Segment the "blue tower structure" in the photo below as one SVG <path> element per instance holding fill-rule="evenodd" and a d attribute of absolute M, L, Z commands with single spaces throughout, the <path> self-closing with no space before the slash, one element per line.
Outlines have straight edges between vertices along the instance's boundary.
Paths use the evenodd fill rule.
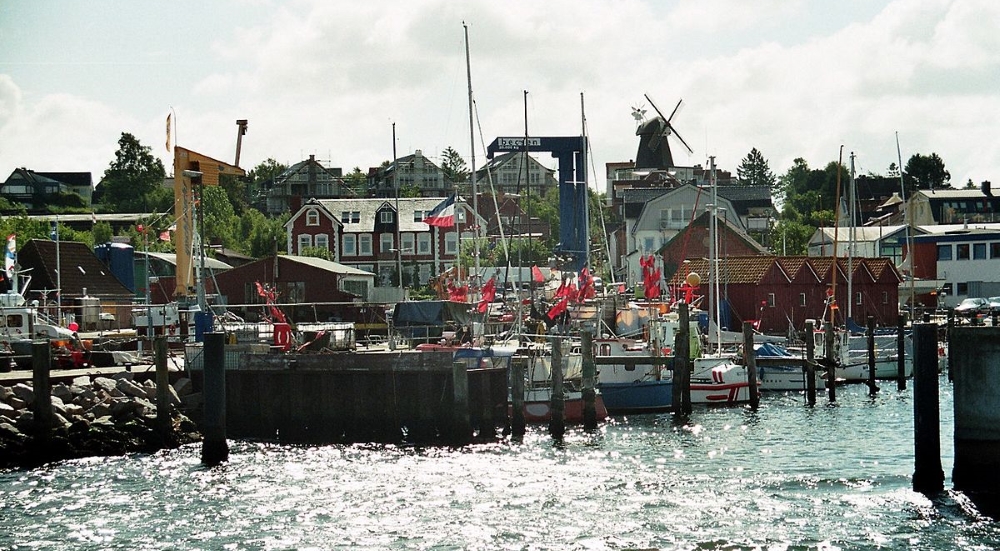
<path fill-rule="evenodd" d="M 549 152 L 558 160 L 559 190 L 560 241 L 553 252 L 564 259 L 561 268 L 565 270 L 579 271 L 589 263 L 589 205 L 586 180 L 587 170 L 586 154 L 587 150 L 587 141 L 585 136 L 567 137 L 498 137 L 487 147 L 487 156 L 490 160 L 498 153 L 523 151 L 532 152 Z"/>
<path fill-rule="evenodd" d="M 130 245 L 123 243 L 110 242 L 96 245 L 93 250 L 95 254 L 101 262 L 108 266 L 112 274 L 125 286 L 131 291 L 135 293 L 134 258 L 134 248 Z"/>

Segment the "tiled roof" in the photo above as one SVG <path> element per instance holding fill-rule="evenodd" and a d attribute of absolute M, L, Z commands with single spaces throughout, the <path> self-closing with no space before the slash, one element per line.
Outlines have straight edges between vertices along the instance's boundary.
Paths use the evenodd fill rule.
<path fill-rule="evenodd" d="M 357 199 L 322 199 L 315 201 L 326 209 L 335 218 L 343 224 L 344 231 L 349 233 L 374 231 L 376 214 L 384 206 L 394 211 L 397 199 L 393 198 L 359 198 Z M 429 212 L 446 199 L 445 197 L 417 198 L 398 198 L 400 227 L 399 232 L 426 232 L 431 227 L 422 222 L 414 222 L 414 211 Z M 359 222 L 355 223 L 340 220 L 344 211 L 360 212 Z"/>
<path fill-rule="evenodd" d="M 85 288 L 88 296 L 99 297 L 135 297 L 133 293 L 113 275 L 110 269 L 102 263 L 86 244 L 78 242 L 63 241 L 58 244 L 58 265 L 62 276 L 57 278 L 57 242 L 45 239 L 31 239 L 18 252 L 17 260 L 23 269 L 32 268 L 28 273 L 31 277 L 30 289 L 33 291 L 54 290 L 61 284 L 63 297 L 82 296 Z"/>
<path fill-rule="evenodd" d="M 755 256 L 734 256 L 720 259 L 719 264 L 720 279 L 728 283 L 737 284 L 753 284 L 760 283 L 764 276 L 774 265 L 777 257 L 753 255 Z M 692 259 L 679 269 L 670 282 L 670 284 L 681 284 L 689 273 L 694 272 L 701 275 L 704 283 L 710 271 L 707 259 Z"/>

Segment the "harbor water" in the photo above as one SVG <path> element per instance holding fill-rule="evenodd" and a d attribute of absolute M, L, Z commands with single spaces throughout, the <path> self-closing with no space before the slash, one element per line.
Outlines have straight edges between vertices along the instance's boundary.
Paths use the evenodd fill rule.
<path fill-rule="evenodd" d="M 911 391 L 898 392 L 891 381 L 872 399 L 865 385 L 839 387 L 835 406 L 821 395 L 815 407 L 806 406 L 802 393 L 765 394 L 756 413 L 746 408 L 696 408 L 687 425 L 675 425 L 670 415 L 615 417 L 590 434 L 571 429 L 561 443 L 553 442 L 543 427 L 531 427 L 523 441 L 473 445 L 461 448 L 358 445 L 303 446 L 232 441 L 228 463 L 210 469 L 200 464 L 200 444 L 150 455 L 73 460 L 36 469 L 0 472 L 0 549 L 192 549 L 217 550 L 426 549 L 585 549 L 786 549 L 1000 549 L 1000 525 L 980 514 L 967 497 L 951 490 L 952 394 L 947 378 L 941 377 L 942 456 L 946 492 L 931 498 L 913 491 L 913 407 Z"/>

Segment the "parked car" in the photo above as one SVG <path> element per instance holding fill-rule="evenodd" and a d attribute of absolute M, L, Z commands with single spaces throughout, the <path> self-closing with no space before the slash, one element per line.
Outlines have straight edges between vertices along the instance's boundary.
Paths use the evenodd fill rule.
<path fill-rule="evenodd" d="M 988 299 L 989 305 L 989 309 L 991 313 L 1000 313 L 1000 295 L 995 297 L 989 297 Z"/>
<path fill-rule="evenodd" d="M 966 298 L 958 305 L 953 309 L 956 315 L 964 317 L 974 317 L 980 314 L 987 314 L 990 310 L 990 301 L 985 298 Z"/>

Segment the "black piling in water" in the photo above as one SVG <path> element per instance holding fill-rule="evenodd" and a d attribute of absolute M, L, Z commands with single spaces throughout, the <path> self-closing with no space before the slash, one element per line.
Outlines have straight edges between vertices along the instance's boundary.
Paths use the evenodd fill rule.
<path fill-rule="evenodd" d="M 480 397 L 481 419 L 479 425 L 478 437 L 482 440 L 492 440 L 496 438 L 497 411 L 493 399 L 493 384 L 492 379 L 485 371 L 480 378 Z"/>
<path fill-rule="evenodd" d="M 866 332 L 867 340 L 867 359 L 869 372 L 868 376 L 869 396 L 875 396 L 878 392 L 878 387 L 876 381 L 876 361 L 875 338 L 875 332 L 876 324 L 874 316 L 867 316 L 867 328 Z"/>
<path fill-rule="evenodd" d="M 940 423 L 937 354 L 937 324 L 920 323 L 913 326 L 914 370 L 914 428 L 915 450 L 914 474 L 912 480 L 914 490 L 925 494 L 939 493 L 943 490 L 944 476 L 940 455 Z M 958 471 L 959 459 L 958 446 L 956 446 L 956 472 Z M 957 411 L 959 405 L 959 394 L 956 390 L 955 401 Z M 956 488 L 960 477 L 955 477 Z M 956 442 L 958 438 L 958 429 L 956 425 Z"/>
<path fill-rule="evenodd" d="M 562 337 L 551 337 L 551 360 L 550 364 L 551 384 L 550 414 L 549 431 L 551 436 L 560 441 L 565 433 L 565 402 L 563 384 Z"/>
<path fill-rule="evenodd" d="M 37 340 L 32 342 L 32 375 L 34 398 L 31 406 L 31 410 L 34 416 L 35 434 L 46 441 L 54 422 L 54 415 L 51 398 L 51 382 L 50 378 L 51 358 L 51 344 L 46 340 Z"/>
<path fill-rule="evenodd" d="M 453 385 L 453 409 L 451 442 L 456 445 L 465 445 L 471 441 L 472 433 L 469 411 L 469 400 L 468 369 L 466 363 L 462 361 L 455 361 L 453 365 L 452 373 Z"/>
<path fill-rule="evenodd" d="M 203 355 L 204 377 L 204 410 L 202 463 L 212 466 L 228 460 L 229 449 L 226 437 L 226 374 L 225 365 L 224 334 L 220 332 L 204 333 Z"/>
<path fill-rule="evenodd" d="M 947 320 L 947 333 L 946 337 L 947 341 L 948 354 L 946 359 L 947 365 L 947 374 L 949 382 L 953 381 L 953 366 L 955 365 L 952 361 L 952 350 L 954 350 L 952 343 L 952 335 L 955 328 L 955 319 L 953 310 L 949 310 Z"/>
<path fill-rule="evenodd" d="M 753 343 L 753 327 L 751 323 L 745 321 L 743 324 L 743 337 L 744 359 L 747 370 L 747 376 L 749 388 L 749 394 L 750 406 L 752 410 L 757 410 L 759 406 L 759 398 L 757 370 L 755 353 Z"/>
<path fill-rule="evenodd" d="M 684 418 L 692 413 L 690 386 L 690 322 L 688 304 L 682 302 L 678 304 L 679 325 L 674 340 L 673 352 L 674 356 L 673 369 L 673 385 L 672 404 L 675 418 Z"/>
<path fill-rule="evenodd" d="M 836 402 L 836 371 L 837 359 L 835 353 L 835 347 L 836 337 L 832 323 L 828 322 L 824 324 L 824 336 L 825 356 L 827 375 L 826 384 L 828 392 L 828 398 L 831 403 Z"/>
<path fill-rule="evenodd" d="M 167 437 L 172 430 L 172 425 L 169 396 L 169 378 L 167 362 L 167 341 L 165 336 L 160 335 L 155 337 L 153 344 L 154 355 L 156 391 L 156 422 L 157 428 L 162 436 Z"/>
<path fill-rule="evenodd" d="M 510 376 L 511 394 L 511 408 L 512 412 L 511 425 L 511 433 L 513 439 L 519 441 L 523 438 L 526 428 L 526 424 L 524 414 L 524 403 L 525 379 L 527 358 L 523 357 L 516 357 L 511 359 L 511 372 Z"/>
<path fill-rule="evenodd" d="M 900 314 L 897 319 L 897 390 L 900 391 L 906 390 L 907 386 L 905 368 L 906 355 L 905 346 L 905 334 L 906 314 Z"/>
<path fill-rule="evenodd" d="M 808 321 L 805 325 L 806 339 L 805 337 L 806 351 L 805 360 L 803 366 L 806 378 L 807 398 L 808 405 L 815 406 L 816 402 L 816 387 L 815 370 L 816 366 L 815 361 L 815 350 L 814 335 L 815 327 L 813 321 Z"/>
<path fill-rule="evenodd" d="M 583 419 L 585 431 L 594 431 L 597 427 L 596 398 L 595 380 L 596 376 L 596 367 L 594 359 L 593 342 L 593 334 L 590 330 L 582 332 L 581 336 L 582 352 L 582 368 L 583 386 L 582 390 L 583 406 Z"/>

